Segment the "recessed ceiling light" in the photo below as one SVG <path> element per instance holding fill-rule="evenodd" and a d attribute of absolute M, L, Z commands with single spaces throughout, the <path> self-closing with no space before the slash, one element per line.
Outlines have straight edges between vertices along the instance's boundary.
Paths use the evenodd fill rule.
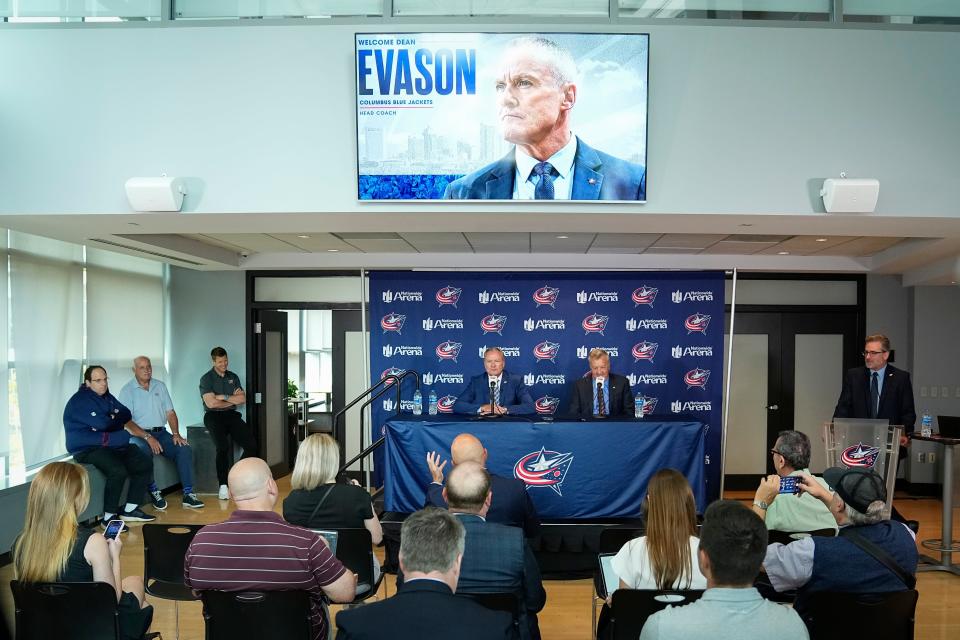
<path fill-rule="evenodd" d="M 327 249 L 327 252 L 339 252 L 339 249 Z"/>
<path fill-rule="evenodd" d="M 128 222 L 128 225 L 133 226 L 140 226 L 139 223 L 133 222 Z"/>
<path fill-rule="evenodd" d="M 789 255 L 789 252 L 787 251 L 782 251 L 778 252 L 778 255 Z"/>
<path fill-rule="evenodd" d="M 741 227 L 751 227 L 754 225 L 751 223 L 742 223 L 738 225 Z"/>
<path fill-rule="evenodd" d="M 824 242 L 828 241 L 828 238 L 818 238 L 817 237 L 816 242 Z"/>
<path fill-rule="evenodd" d="M 306 239 L 310 238 L 310 236 L 305 234 L 301 234 L 297 235 L 297 237 L 302 239 Z"/>
<path fill-rule="evenodd" d="M 559 239 L 567 239 L 570 237 L 566 235 L 557 235 L 556 238 Z"/>

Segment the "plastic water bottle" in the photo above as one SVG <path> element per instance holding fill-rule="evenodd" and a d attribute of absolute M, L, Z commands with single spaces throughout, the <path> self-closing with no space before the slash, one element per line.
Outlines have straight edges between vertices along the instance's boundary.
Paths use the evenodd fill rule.
<path fill-rule="evenodd" d="M 428 409 L 429 415 L 437 415 L 438 411 L 438 398 L 435 390 L 431 390 L 429 396 L 428 403 L 429 401 Z"/>
<path fill-rule="evenodd" d="M 924 410 L 922 414 L 921 425 L 921 437 L 930 437 L 932 433 L 932 417 L 928 411 Z"/>
<path fill-rule="evenodd" d="M 413 400 L 413 415 L 422 415 L 422 395 L 419 389 L 414 391 Z"/>
<path fill-rule="evenodd" d="M 639 396 L 635 396 L 634 404 L 635 412 L 635 418 L 639 419 L 643 419 L 644 415 L 644 400 L 642 396 L 638 395 Z"/>

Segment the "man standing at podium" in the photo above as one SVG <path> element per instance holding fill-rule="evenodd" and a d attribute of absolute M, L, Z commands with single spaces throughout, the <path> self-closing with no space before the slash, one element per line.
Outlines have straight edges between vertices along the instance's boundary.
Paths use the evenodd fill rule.
<path fill-rule="evenodd" d="M 629 382 L 624 376 L 610 373 L 610 355 L 603 349 L 595 348 L 589 353 L 588 360 L 590 366 L 591 376 L 582 378 L 576 381 L 572 390 L 568 413 L 583 418 L 588 418 L 592 416 L 633 417 L 634 399 Z"/>

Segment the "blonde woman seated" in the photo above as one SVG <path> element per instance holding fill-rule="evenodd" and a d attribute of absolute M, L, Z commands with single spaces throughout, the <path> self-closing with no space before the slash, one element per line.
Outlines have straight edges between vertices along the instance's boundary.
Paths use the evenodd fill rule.
<path fill-rule="evenodd" d="M 340 464 L 339 447 L 333 438 L 325 434 L 313 434 L 306 438 L 300 445 L 291 479 L 291 492 L 283 503 L 283 517 L 290 523 L 312 529 L 331 530 L 347 528 L 366 528 L 370 533 L 374 545 L 379 545 L 383 537 L 382 527 L 373 509 L 370 494 L 355 482 L 351 484 L 337 484 L 335 480 Z M 379 566 L 375 566 L 375 579 L 379 578 Z"/>
<path fill-rule="evenodd" d="M 152 622 L 153 609 L 145 600 L 143 579 L 134 575 L 121 580 L 120 557 L 122 546 L 120 539 L 108 540 L 97 530 L 80 526 L 76 518 L 87 508 L 90 493 L 88 476 L 84 467 L 68 462 L 52 462 L 42 468 L 32 482 L 29 491 L 24 529 L 14 544 L 13 560 L 16 576 L 21 583 L 56 582 L 104 582 L 114 588 L 117 596 L 121 637 L 130 640 L 142 638 Z"/>
<path fill-rule="evenodd" d="M 643 507 L 645 513 L 646 535 L 630 541 L 624 545 L 613 559 L 612 565 L 620 580 L 620 588 L 639 589 L 689 589 L 702 590 L 706 588 L 706 581 L 696 560 L 699 540 L 696 536 L 696 515 L 694 498 L 686 478 L 675 469 L 661 469 L 651 478 Z"/>

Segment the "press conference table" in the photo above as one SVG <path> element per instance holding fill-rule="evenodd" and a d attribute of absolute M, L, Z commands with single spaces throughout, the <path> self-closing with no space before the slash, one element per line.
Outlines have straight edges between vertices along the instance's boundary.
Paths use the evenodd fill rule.
<path fill-rule="evenodd" d="M 426 462 L 427 452 L 437 451 L 444 460 L 449 459 L 450 442 L 460 433 L 472 433 L 482 441 L 489 454 L 487 468 L 498 476 L 515 477 L 515 471 L 527 478 L 529 494 L 542 519 L 584 519 L 637 517 L 648 481 L 657 470 L 667 467 L 678 469 L 690 482 L 699 511 L 705 507 L 706 499 L 704 460 L 705 429 L 701 422 L 689 420 L 672 421 L 649 418 L 639 420 L 537 421 L 541 418 L 504 417 L 495 419 L 472 419 L 466 416 L 414 416 L 407 413 L 384 422 L 386 441 L 384 477 L 386 511 L 410 513 L 423 507 L 431 478 Z"/>

